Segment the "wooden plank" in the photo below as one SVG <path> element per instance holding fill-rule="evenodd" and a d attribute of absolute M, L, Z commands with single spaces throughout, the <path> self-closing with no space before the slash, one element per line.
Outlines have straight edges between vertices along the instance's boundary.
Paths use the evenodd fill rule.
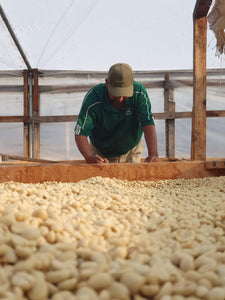
<path fill-rule="evenodd" d="M 175 119 L 173 118 L 169 118 L 165 120 L 165 128 L 166 148 L 166 157 L 175 157 Z M 174 115 L 175 113 L 175 106 L 173 90 L 170 85 L 170 77 L 169 73 L 166 73 L 165 76 L 164 96 L 164 111 L 169 113 L 170 114 Z"/>
<path fill-rule="evenodd" d="M 96 84 L 81 84 L 79 85 L 39 85 L 39 93 L 69 93 L 86 92 Z M 175 88 L 179 88 L 193 86 L 193 80 L 181 79 L 177 79 L 175 80 L 170 80 L 170 83 L 171 87 Z M 23 88 L 25 88 L 21 85 L 0 85 L 0 93 L 13 92 L 23 92 Z M 162 80 L 158 81 L 156 80 L 152 81 L 140 80 L 141 83 L 147 88 L 152 88 L 150 89 L 159 88 L 163 88 L 164 86 L 164 81 Z M 220 86 L 225 84 L 225 80 L 221 79 L 208 79 L 207 82 L 207 86 L 216 86 L 214 87 Z M 219 72 L 217 75 L 220 76 Z"/>
<path fill-rule="evenodd" d="M 220 87 L 224 87 L 225 83 L 225 80 L 223 79 L 217 78 L 219 79 L 207 79 L 207 86 L 218 87 L 216 86 Z M 222 77 L 222 74 L 221 75 Z"/>
<path fill-rule="evenodd" d="M 78 118 L 78 115 L 60 115 L 56 116 L 41 116 L 34 118 L 34 122 L 37 123 L 42 123 L 61 122 L 76 122 Z M 192 112 L 166 112 L 162 113 L 153 113 L 154 118 L 157 119 L 161 120 L 168 119 L 173 119 L 188 118 L 192 118 Z"/>
<path fill-rule="evenodd" d="M 57 116 L 39 116 L 34 118 L 34 123 L 38 123 L 69 122 L 76 122 L 78 118 L 78 115 L 59 115 Z M 177 112 L 173 113 L 169 112 L 165 112 L 161 113 L 153 113 L 154 119 L 162 120 L 169 119 L 177 119 L 188 118 L 192 118 L 192 112 Z M 29 123 L 30 121 L 30 117 L 28 116 L 0 116 L 0 123 L 17 122 L 25 122 Z M 214 110 L 212 111 L 207 111 L 207 114 L 206 112 L 207 117 L 225 117 L 225 110 Z"/>
<path fill-rule="evenodd" d="M 85 79 L 83 80 L 90 79 L 105 79 L 107 75 L 107 72 L 103 71 L 83 71 L 63 70 L 39 70 L 39 77 L 45 77 L 62 78 L 69 77 L 79 79 Z M 183 69 L 185 70 L 164 70 L 154 71 L 144 70 L 138 71 L 134 70 L 134 77 L 138 78 L 140 77 L 149 79 L 150 78 L 164 78 L 165 73 L 169 72 L 172 78 L 173 77 L 192 77 L 193 73 L 192 70 L 188 69 Z M 216 76 L 221 73 L 224 74 L 225 68 L 217 69 L 213 68 L 206 71 L 210 75 Z M 4 71 L 0 71 L 0 77 L 2 73 L 7 75 Z"/>
<path fill-rule="evenodd" d="M 207 26 L 207 17 L 199 19 L 194 20 L 194 80 L 193 103 L 192 131 L 191 160 L 206 160 L 206 48 Z"/>
<path fill-rule="evenodd" d="M 0 70 L 0 78 L 11 78 L 22 77 L 23 75 L 23 70 Z"/>
<path fill-rule="evenodd" d="M 24 113 L 24 117 L 29 117 L 29 109 L 28 92 L 28 70 L 24 70 L 23 74 L 24 78 L 24 85 L 23 94 L 24 92 L 23 99 L 24 104 L 23 107 Z M 24 122 L 23 129 L 23 142 L 24 156 L 27 157 L 29 156 L 29 124 L 28 122 Z"/>
<path fill-rule="evenodd" d="M 225 110 L 214 110 L 212 111 L 207 111 L 207 117 L 225 117 Z"/>
<path fill-rule="evenodd" d="M 191 87 L 193 87 L 193 80 L 178 79 L 176 80 L 171 80 L 170 83 L 171 81 L 171 85 L 174 89 L 176 88 Z"/>
<path fill-rule="evenodd" d="M 25 122 L 30 122 L 30 117 L 26 116 L 0 116 L 0 123 L 7 123 L 10 122 L 8 123 L 12 122 L 10 123 Z"/>
<path fill-rule="evenodd" d="M 44 163 L 58 163 L 55 161 L 48 160 L 42 159 L 30 158 L 28 157 L 12 155 L 4 154 L 0 153 L 1 158 L 2 156 L 2 161 L 14 160 L 19 161 L 33 162 Z"/>
<path fill-rule="evenodd" d="M 42 93 L 69 93 L 86 92 L 90 89 L 96 85 L 96 83 L 91 83 L 93 84 L 89 84 L 63 85 L 40 85 L 39 88 L 39 92 Z M 163 88 L 163 81 L 157 81 L 155 80 L 151 82 L 150 81 L 138 80 L 147 88 Z"/>
<path fill-rule="evenodd" d="M 61 78 L 70 77 L 78 79 L 85 79 L 83 80 L 90 79 L 100 79 L 104 80 L 107 76 L 107 71 L 80 71 L 60 70 L 39 70 L 40 77 L 54 77 Z M 164 74 L 169 70 L 151 71 L 139 71 L 133 70 L 134 76 L 134 78 L 142 77 L 149 78 L 164 78 Z M 168 72 L 172 74 L 178 76 L 183 76 L 184 74 L 187 76 L 191 76 L 192 71 L 190 70 L 173 70 Z"/>
<path fill-rule="evenodd" d="M 210 8 L 212 1 L 213 0 L 197 0 L 196 3 L 193 14 L 193 18 L 196 19 L 203 18 L 201 17 L 206 17 Z"/>
<path fill-rule="evenodd" d="M 205 163 L 206 169 L 225 169 L 225 159 L 220 159 L 222 160 L 218 160 L 206 161 Z"/>
<path fill-rule="evenodd" d="M 154 119 L 162 120 L 165 119 L 173 119 L 188 118 L 192 118 L 192 112 L 165 112 L 163 113 L 153 113 Z"/>
<path fill-rule="evenodd" d="M 37 123 L 43 123 L 60 122 L 76 122 L 78 118 L 78 115 L 62 115 L 58 116 L 39 116 L 34 118 L 34 122 Z"/>
<path fill-rule="evenodd" d="M 37 123 L 43 123 L 62 122 L 76 122 L 78 118 L 78 115 L 60 115 L 56 116 L 41 116 L 34 118 L 34 122 Z M 192 112 L 164 112 L 162 113 L 153 113 L 154 119 L 162 120 L 169 119 L 177 119 L 188 118 L 192 118 Z M 216 110 L 214 111 L 207 111 L 206 115 L 208 116 L 206 117 L 225 117 L 225 110 Z"/>
<path fill-rule="evenodd" d="M 100 79 L 104 79 L 107 73 L 108 72 L 102 71 L 84 71 L 62 70 L 39 70 L 39 77 L 43 78 L 44 77 L 64 78 L 66 77 L 77 78 L 89 79 L 89 78 L 93 79 L 97 78 Z M 191 69 L 185 69 L 181 70 L 168 70 L 152 71 L 148 71 L 144 70 L 138 71 L 134 70 L 135 76 L 149 79 L 150 78 L 164 78 L 164 74 L 168 72 L 170 73 L 171 77 L 192 77 L 193 73 Z M 0 78 L 14 78 L 18 77 L 18 78 L 23 76 L 23 70 L 0 70 Z M 212 68 L 207 70 L 207 74 L 211 76 L 217 76 L 225 73 L 225 68 Z"/>
<path fill-rule="evenodd" d="M 34 69 L 33 72 L 34 79 L 33 84 L 33 104 L 34 112 L 33 118 L 38 117 L 39 115 L 39 95 L 38 76 L 38 69 Z M 38 123 L 34 123 L 34 158 L 40 158 L 40 124 Z"/>
<path fill-rule="evenodd" d="M 23 92 L 24 87 L 21 85 L 1 85 L 0 88 L 0 93 L 13 92 L 17 92 L 15 93 L 22 92 Z"/>
<path fill-rule="evenodd" d="M 133 163 L 107 164 L 35 164 L 22 164 L 14 165 L 0 164 L 0 182 L 11 181 L 29 183 L 35 183 L 48 181 L 65 182 L 75 182 L 93 177 L 99 176 L 113 178 L 117 178 L 123 180 L 140 180 L 149 181 L 183 178 L 187 179 L 190 178 L 195 178 L 225 175 L 225 169 L 205 169 L 205 162 L 195 161 L 191 161 L 189 162 L 169 162 L 149 163 L 131 164 Z"/>
<path fill-rule="evenodd" d="M 87 91 L 92 88 L 95 84 L 83 84 L 79 85 L 40 85 L 39 88 L 39 92 L 42 93 L 70 93 L 83 92 Z"/>
<path fill-rule="evenodd" d="M 175 88 L 177 88 L 188 87 L 193 86 L 193 80 L 182 80 L 178 79 L 176 80 L 171 80 L 171 86 Z M 221 79 L 208 79 L 207 82 L 207 86 L 212 87 L 220 87 L 225 85 L 225 80 Z"/>

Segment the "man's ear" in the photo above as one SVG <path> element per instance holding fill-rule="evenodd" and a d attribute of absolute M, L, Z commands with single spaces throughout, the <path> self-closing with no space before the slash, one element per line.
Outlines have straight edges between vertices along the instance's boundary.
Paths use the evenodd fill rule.
<path fill-rule="evenodd" d="M 108 79 L 105 79 L 106 86 L 108 89 Z"/>

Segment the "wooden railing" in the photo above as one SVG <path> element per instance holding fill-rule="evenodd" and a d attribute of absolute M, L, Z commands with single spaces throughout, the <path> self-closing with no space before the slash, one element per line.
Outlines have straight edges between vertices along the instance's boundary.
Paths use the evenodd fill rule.
<path fill-rule="evenodd" d="M 24 140 L 24 157 L 40 158 L 40 124 L 54 122 L 75 122 L 78 116 L 74 115 L 40 116 L 40 95 L 46 93 L 61 94 L 70 93 L 85 92 L 99 82 L 103 82 L 107 75 L 107 72 L 90 72 L 82 71 L 78 72 L 68 71 L 45 71 L 34 69 L 31 71 L 24 70 L 23 72 L 15 71 L 14 76 L 23 76 L 23 85 L 0 85 L 0 92 L 3 93 L 11 92 L 15 93 L 19 92 L 23 92 L 23 100 L 24 114 L 21 116 L 0 116 L 0 123 L 17 122 L 23 122 Z M 175 119 L 192 118 L 192 111 L 179 112 L 175 112 L 174 90 L 183 87 L 193 87 L 193 74 L 191 70 L 185 70 L 181 71 L 157 71 L 153 72 L 147 71 L 137 71 L 133 73 L 136 80 L 144 84 L 146 88 L 160 88 L 164 90 L 164 112 L 152 114 L 156 120 L 165 120 L 165 133 L 166 157 L 175 157 Z M 220 86 L 225 84 L 225 80 L 221 79 L 221 74 L 225 73 L 223 68 L 219 70 L 208 70 L 207 74 L 209 78 L 207 81 L 207 86 Z M 207 111 L 207 117 L 225 117 L 225 110 L 214 110 L 212 111 Z M 39 80 L 41 81 L 52 77 L 61 84 L 39 84 Z M 13 76 L 13 72 L 6 72 L 0 72 L 0 78 Z M 67 78 L 72 78 L 74 84 L 62 84 L 60 80 L 67 82 Z"/>

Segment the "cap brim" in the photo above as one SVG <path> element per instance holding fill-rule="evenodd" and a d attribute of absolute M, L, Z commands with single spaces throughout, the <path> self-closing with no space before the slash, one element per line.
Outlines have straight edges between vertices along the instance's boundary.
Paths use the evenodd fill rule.
<path fill-rule="evenodd" d="M 133 95 L 133 85 L 126 87 L 117 87 L 109 85 L 110 94 L 114 97 L 132 97 Z"/>

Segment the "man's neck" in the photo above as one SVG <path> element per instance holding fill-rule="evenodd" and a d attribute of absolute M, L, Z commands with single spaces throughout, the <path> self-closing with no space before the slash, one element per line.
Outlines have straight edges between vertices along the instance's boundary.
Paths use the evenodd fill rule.
<path fill-rule="evenodd" d="M 119 110 L 122 110 L 123 107 L 125 102 L 124 100 L 120 102 L 115 100 L 111 100 L 110 98 L 110 102 L 113 107 Z"/>

